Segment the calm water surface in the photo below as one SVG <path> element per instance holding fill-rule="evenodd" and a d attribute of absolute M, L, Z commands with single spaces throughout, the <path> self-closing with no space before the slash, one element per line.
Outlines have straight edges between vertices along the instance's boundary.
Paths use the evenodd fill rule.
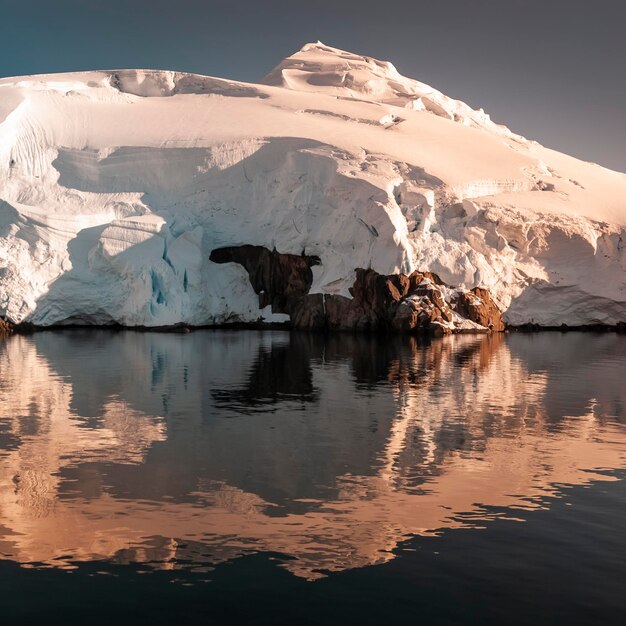
<path fill-rule="evenodd" d="M 73 330 L 12 337 L 0 342 L 0 610 L 9 623 L 232 624 L 370 624 L 411 622 L 429 624 L 626 624 L 626 337 L 611 334 L 553 333 L 446 338 L 423 344 L 414 340 L 341 336 L 331 338 L 278 332 L 197 332 L 187 335 Z"/>

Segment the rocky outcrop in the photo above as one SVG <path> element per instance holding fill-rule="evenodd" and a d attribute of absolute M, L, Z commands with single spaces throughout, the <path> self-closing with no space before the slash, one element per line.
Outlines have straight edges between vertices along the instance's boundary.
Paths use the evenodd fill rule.
<path fill-rule="evenodd" d="M 9 334 L 13 332 L 14 328 L 14 325 L 2 318 L 0 318 L 0 336 Z"/>
<path fill-rule="evenodd" d="M 442 283 L 437 276 L 427 272 L 415 272 L 408 276 L 403 274 L 382 275 L 370 269 L 357 269 L 355 283 L 350 290 L 352 299 L 334 295 L 322 296 L 325 324 L 328 328 L 333 330 L 392 331 L 404 333 L 426 331 L 432 334 L 447 334 L 455 329 L 451 325 L 454 316 L 439 287 Z M 307 309 L 309 303 L 305 298 L 298 307 L 299 317 L 292 320 L 295 327 L 304 327 L 305 317 L 300 311 Z"/>
<path fill-rule="evenodd" d="M 209 259 L 217 263 L 235 262 L 241 264 L 248 272 L 253 290 L 258 294 L 260 309 L 270 305 L 273 313 L 286 313 L 291 317 L 291 327 L 308 330 L 385 331 L 410 334 L 422 332 L 437 336 L 460 332 L 484 332 L 504 330 L 505 326 L 500 312 L 486 289 L 476 288 L 469 292 L 454 289 L 444 284 L 436 274 L 416 271 L 408 275 L 400 274 L 382 275 L 371 269 L 356 268 L 354 283 L 350 290 L 352 298 L 330 294 L 308 294 L 314 277 L 310 268 L 319 263 L 319 258 L 305 255 L 282 254 L 259 246 L 244 245 L 213 250 Z"/>
<path fill-rule="evenodd" d="M 320 263 L 319 258 L 314 256 L 283 254 L 279 253 L 275 250 L 271 251 L 262 246 L 244 245 L 233 247 L 227 247 L 213 250 L 210 255 L 210 260 L 216 263 L 223 263 L 234 262 L 243 266 L 248 273 L 251 284 L 254 290 L 259 296 L 259 307 L 264 308 L 270 304 L 274 313 L 285 313 L 291 315 L 294 308 L 303 296 L 307 295 L 311 286 L 313 278 L 311 267 Z"/>
<path fill-rule="evenodd" d="M 462 316 L 493 331 L 501 331 L 505 330 L 505 324 L 503 320 L 499 309 L 492 299 L 488 290 L 483 288 L 476 287 L 468 292 L 460 292 L 455 303 L 455 310 Z"/>

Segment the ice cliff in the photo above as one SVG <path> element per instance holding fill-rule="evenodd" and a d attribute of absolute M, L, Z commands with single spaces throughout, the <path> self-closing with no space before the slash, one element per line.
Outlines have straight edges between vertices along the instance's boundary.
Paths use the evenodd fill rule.
<path fill-rule="evenodd" d="M 210 261 L 212 250 L 247 245 L 316 258 L 309 294 L 349 296 L 357 267 L 387 275 L 431 271 L 456 288 L 487 288 L 510 324 L 615 324 L 626 319 L 626 175 L 549 150 L 492 122 L 489 116 L 397 72 L 393 65 L 318 44 L 309 44 L 281 63 L 258 85 L 177 72 L 150 70 L 101 71 L 0 79 L 0 318 L 43 325 L 71 323 L 160 326 L 182 323 L 196 325 L 258 320 L 285 320 L 287 316 L 263 308 L 242 265 Z"/>

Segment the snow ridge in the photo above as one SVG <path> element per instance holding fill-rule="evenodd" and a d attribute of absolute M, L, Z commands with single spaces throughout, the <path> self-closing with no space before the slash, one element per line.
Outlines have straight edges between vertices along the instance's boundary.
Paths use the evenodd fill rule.
<path fill-rule="evenodd" d="M 494 124 L 484 110 L 474 110 L 463 102 L 452 99 L 424 83 L 402 76 L 392 63 L 350 53 L 318 43 L 305 45 L 300 51 L 284 60 L 262 80 L 264 84 L 302 91 L 309 91 L 334 94 L 340 97 L 376 102 L 405 108 L 415 111 L 427 111 L 435 115 L 470 126 L 488 129 L 493 132 L 524 140 L 521 136 L 513 134 L 508 128 Z"/>

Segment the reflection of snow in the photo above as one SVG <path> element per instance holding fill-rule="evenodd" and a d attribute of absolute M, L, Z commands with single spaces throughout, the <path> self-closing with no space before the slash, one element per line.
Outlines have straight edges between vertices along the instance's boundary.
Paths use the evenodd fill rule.
<path fill-rule="evenodd" d="M 14 337 L 1 347 L 0 425 L 15 441 L 0 453 L 0 547 L 4 556 L 23 563 L 35 561 L 64 568 L 72 562 L 111 558 L 117 562 L 144 562 L 153 567 L 177 567 L 176 559 L 185 559 L 199 567 L 255 551 L 271 551 L 294 556 L 284 566 L 298 576 L 316 578 L 320 570 L 335 571 L 386 561 L 403 538 L 489 517 L 481 506 L 537 507 L 532 498 L 552 494 L 556 483 L 578 484 L 605 477 L 579 470 L 622 467 L 626 433 L 601 420 L 601 398 L 587 401 L 588 413 L 563 419 L 557 429 L 550 424 L 544 403 L 552 371 L 531 371 L 510 350 L 504 337 L 453 337 L 399 353 L 386 367 L 387 379 L 369 390 L 356 389 L 348 359 L 334 357 L 310 362 L 318 399 L 306 409 L 314 415 L 310 421 L 289 417 L 289 440 L 259 438 L 255 443 L 258 456 L 248 468 L 276 488 L 285 476 L 296 476 L 298 485 L 283 511 L 267 496 L 241 486 L 237 474 L 248 453 L 245 442 L 252 420 L 225 420 L 175 431 L 166 431 L 163 418 L 143 411 L 168 390 L 169 411 L 197 410 L 195 382 L 185 394 L 176 386 L 190 385 L 187 374 L 178 380 L 167 367 L 179 367 L 181 341 L 133 335 L 130 345 L 151 347 L 144 352 L 135 350 L 136 361 L 157 359 L 164 369 L 142 386 L 139 375 L 101 403 L 94 422 L 76 412 L 73 401 L 81 379 L 59 375 L 30 338 Z M 169 497 L 151 500 L 145 485 L 122 496 L 108 488 L 106 468 L 112 468 L 132 485 L 133 467 L 141 466 L 156 442 L 166 446 L 172 436 L 202 442 L 202 428 L 209 429 L 213 451 L 228 445 L 228 454 L 241 461 L 222 474 L 208 465 L 195 469 L 195 490 L 173 487 Z M 312 478 L 303 462 L 303 454 L 336 469 L 326 498 L 308 497 L 302 489 Z M 351 434 L 363 438 L 357 447 L 376 451 L 365 468 L 336 443 Z M 224 336 L 233 352 L 242 346 L 248 362 L 260 345 L 266 346 L 269 336 L 247 335 L 239 340 Z M 361 427 L 370 417 L 393 411 L 392 419 L 376 421 L 383 434 Z M 193 462 L 173 446 L 166 463 L 182 467 Z M 218 385 L 224 370 L 203 370 L 205 388 Z M 98 380 L 98 360 L 85 362 L 84 376 Z M 296 447 L 304 429 L 312 438 L 307 449 Z M 49 336 L 46 345 L 51 354 L 64 346 Z M 210 338 L 212 349 L 224 354 L 219 336 Z M 265 467 L 265 460 L 274 458 L 278 474 Z M 205 348 L 200 332 L 193 340 L 194 348 Z M 126 405 L 129 394 L 136 394 L 132 406 Z M 309 431 L 325 418 L 321 430 Z M 210 362 L 210 351 L 200 353 Z"/>

